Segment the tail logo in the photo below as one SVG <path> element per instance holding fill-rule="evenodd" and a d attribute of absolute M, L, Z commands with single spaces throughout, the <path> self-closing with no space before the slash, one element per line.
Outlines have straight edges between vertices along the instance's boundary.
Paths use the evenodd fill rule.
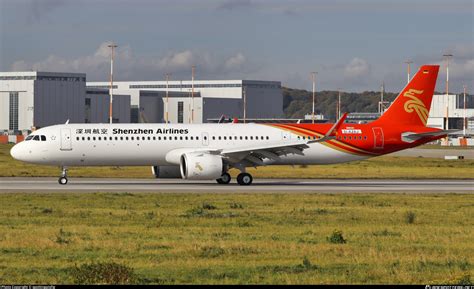
<path fill-rule="evenodd" d="M 420 119 L 421 122 L 426 126 L 427 121 L 429 112 L 424 103 L 414 94 L 419 95 L 423 93 L 423 90 L 420 90 L 410 89 L 404 93 L 404 97 L 411 98 L 405 102 L 404 107 L 404 108 L 407 113 L 411 113 L 415 111 Z"/>

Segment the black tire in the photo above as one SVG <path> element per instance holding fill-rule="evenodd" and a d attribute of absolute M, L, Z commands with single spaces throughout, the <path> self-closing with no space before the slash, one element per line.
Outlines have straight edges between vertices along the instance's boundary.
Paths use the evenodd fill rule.
<path fill-rule="evenodd" d="M 252 184 L 253 180 L 253 178 L 250 174 L 246 173 L 242 173 L 238 175 L 237 180 L 238 184 L 241 185 L 248 185 Z"/>
<path fill-rule="evenodd" d="M 229 184 L 231 180 L 231 178 L 230 174 L 226 173 L 225 173 L 220 177 L 222 178 L 216 179 L 217 183 L 222 184 Z"/>
<path fill-rule="evenodd" d="M 66 185 L 68 183 L 68 179 L 65 177 L 61 177 L 58 179 L 58 183 L 62 185 Z"/>

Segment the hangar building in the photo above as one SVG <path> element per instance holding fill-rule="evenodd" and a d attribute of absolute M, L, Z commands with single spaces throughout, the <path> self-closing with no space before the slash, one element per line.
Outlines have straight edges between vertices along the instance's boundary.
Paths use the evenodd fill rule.
<path fill-rule="evenodd" d="M 280 81 L 233 80 L 204 80 L 194 81 L 194 97 L 192 97 L 192 80 L 168 81 L 168 92 L 181 94 L 169 95 L 169 105 L 168 109 L 170 122 L 177 122 L 190 123 L 191 119 L 190 115 L 194 116 L 194 123 L 207 122 L 212 119 L 224 116 L 243 118 L 245 105 L 247 118 L 283 118 L 283 98 Z M 114 93 L 127 95 L 131 96 L 132 115 L 131 122 L 141 122 L 139 109 L 145 107 L 140 102 L 146 99 L 145 95 L 149 95 L 154 91 L 166 92 L 167 88 L 166 81 L 114 81 Z M 87 82 L 87 88 L 109 88 L 109 82 Z M 158 115 L 146 115 L 151 119 L 157 119 Z M 163 92 L 161 99 L 165 100 Z"/>
<path fill-rule="evenodd" d="M 42 127 L 60 123 L 64 123 L 69 119 L 71 123 L 79 123 L 84 122 L 84 107 L 86 75 L 81 73 L 60 73 L 28 71 L 30 72 L 0 72 L 0 131 L 8 132 L 11 134 L 17 134 L 22 131 L 28 131 L 35 127 Z"/>

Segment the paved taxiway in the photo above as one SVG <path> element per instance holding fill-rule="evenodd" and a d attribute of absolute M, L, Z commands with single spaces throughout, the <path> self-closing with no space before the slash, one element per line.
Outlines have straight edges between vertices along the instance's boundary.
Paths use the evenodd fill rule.
<path fill-rule="evenodd" d="M 36 178 L 16 177 L 14 178 L 0 178 L 0 193 L 11 192 L 128 192 L 192 192 L 196 193 L 215 192 L 229 193 L 234 192 L 316 192 L 321 193 L 354 192 L 361 193 L 372 192 L 411 193 L 474 193 L 474 180 L 389 180 L 367 179 L 350 179 L 346 180 L 328 179 L 255 179 L 251 186 L 240 186 L 233 182 L 227 185 L 220 185 L 212 181 L 185 181 L 173 179 L 126 179 L 98 178 L 70 178 L 67 186 L 59 185 L 56 178 Z"/>

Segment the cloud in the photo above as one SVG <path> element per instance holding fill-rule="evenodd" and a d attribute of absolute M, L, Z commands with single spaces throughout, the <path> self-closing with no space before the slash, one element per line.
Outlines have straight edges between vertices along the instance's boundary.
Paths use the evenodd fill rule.
<path fill-rule="evenodd" d="M 366 76 L 370 73 L 370 66 L 367 62 L 366 60 L 360 58 L 354 57 L 350 62 L 350 63 L 345 66 L 344 71 L 344 75 L 349 78 L 360 78 Z"/>
<path fill-rule="evenodd" d="M 232 56 L 226 60 L 224 65 L 227 69 L 231 69 L 238 68 L 246 62 L 246 57 L 240 52 L 233 56 Z"/>
<path fill-rule="evenodd" d="M 229 0 L 225 1 L 221 4 L 217 6 L 217 9 L 220 10 L 232 10 L 236 9 L 252 7 L 253 5 L 253 3 L 249 0 Z"/>
<path fill-rule="evenodd" d="M 61 0 L 29 0 L 25 2 L 28 20 L 31 23 L 38 23 L 44 20 L 46 16 L 52 12 L 52 11 L 57 9 L 67 3 L 67 1 Z"/>
<path fill-rule="evenodd" d="M 233 76 L 257 69 L 255 65 L 249 63 L 246 56 L 240 52 L 234 55 L 223 57 L 214 55 L 208 52 L 196 51 L 187 49 L 180 51 L 172 51 L 162 56 L 158 56 L 138 57 L 133 54 L 132 48 L 128 45 L 120 45 L 115 52 L 114 73 L 116 80 L 142 80 L 161 79 L 165 73 L 172 73 L 174 79 L 185 79 L 190 77 L 191 73 L 191 66 L 196 64 L 196 71 L 200 79 L 207 77 L 213 78 L 227 76 Z M 108 76 L 110 67 L 110 53 L 109 42 L 103 42 L 92 54 L 71 59 L 55 55 L 51 55 L 44 59 L 36 62 L 30 63 L 24 60 L 18 60 L 12 64 L 11 70 L 16 71 L 34 70 L 39 71 L 74 72 L 86 73 L 88 80 L 106 80 Z"/>

